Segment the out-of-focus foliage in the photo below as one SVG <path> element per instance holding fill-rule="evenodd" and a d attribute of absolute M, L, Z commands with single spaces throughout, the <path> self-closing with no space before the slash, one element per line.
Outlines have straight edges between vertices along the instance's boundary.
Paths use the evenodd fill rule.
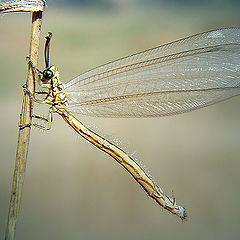
<path fill-rule="evenodd" d="M 160 7 L 168 5 L 173 5 L 190 6 L 199 5 L 201 6 L 206 5 L 210 5 L 223 6 L 227 4 L 228 5 L 240 5 L 240 1 L 238 0 L 230 0 L 226 1 L 222 0 L 174 0 L 170 1 L 166 0 L 67 0 L 69 1 L 63 0 L 49 0 L 46 2 L 50 5 L 53 4 L 70 5 L 75 4 L 73 5 L 78 5 L 84 7 L 112 7 L 124 5 L 126 6 L 129 5 L 150 5 L 154 4 L 155 6 Z"/>
<path fill-rule="evenodd" d="M 240 233 L 239 223 L 240 207 L 239 175 L 240 163 L 239 158 L 240 132 L 239 123 L 240 117 L 239 96 L 230 100 L 193 112 L 165 118 L 133 119 L 107 119 L 76 116 L 86 125 L 124 149 L 149 168 L 152 174 L 166 193 L 171 194 L 172 189 L 179 204 L 183 204 L 188 212 L 189 220 L 184 224 L 165 211 L 147 197 L 126 172 L 113 160 L 75 134 L 66 123 L 55 114 L 51 131 L 43 132 L 32 128 L 30 148 L 20 216 L 17 228 L 17 240 L 33 239 L 38 240 L 94 239 L 103 240 L 113 239 L 150 240 L 160 239 L 183 240 L 213 240 L 239 239 Z M 240 26 L 240 8 L 237 1 L 216 1 L 210 0 L 211 6 L 199 1 L 188 1 L 125 0 L 85 1 L 85 5 L 80 5 L 83 1 L 61 0 L 62 4 L 60 8 L 53 6 L 54 2 L 58 5 L 59 0 L 48 0 L 43 22 L 39 64 L 39 69 L 43 70 L 43 56 L 44 36 L 49 31 L 53 32 L 50 57 L 51 63 L 57 66 L 64 83 L 84 72 L 99 65 L 124 56 L 197 33 L 218 28 Z M 0 169 L 0 239 L 3 239 L 4 227 L 6 223 L 14 162 L 18 124 L 23 91 L 22 86 L 26 78 L 27 64 L 25 59 L 28 53 L 31 15 L 19 13 L 4 15 L 0 18 L 0 84 L 0 106 L 1 110 L 0 125 L 0 150 L 1 154 Z M 35 104 L 34 113 L 46 117 L 48 109 L 43 106 L 43 110 Z M 69 4 L 67 8 L 63 3 Z"/>
<path fill-rule="evenodd" d="M 63 0 L 51 0 L 47 1 L 48 5 L 59 4 L 64 5 L 68 5 L 68 6 L 73 4 L 76 5 L 90 7 L 94 6 L 95 7 L 110 7 L 114 5 L 113 1 L 109 0 L 79 0 L 81 1 L 75 0 L 71 0 L 67 1 Z"/>

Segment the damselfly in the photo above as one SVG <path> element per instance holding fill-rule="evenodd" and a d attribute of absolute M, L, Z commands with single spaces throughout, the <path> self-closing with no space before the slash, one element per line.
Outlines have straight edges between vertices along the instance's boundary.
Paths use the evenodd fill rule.
<path fill-rule="evenodd" d="M 41 86 L 48 89 L 44 100 L 37 100 L 34 95 L 25 89 L 36 102 L 49 104 L 49 129 L 53 111 L 57 113 L 78 133 L 94 145 L 114 158 L 126 169 L 152 198 L 164 208 L 183 219 L 187 216 L 184 208 L 176 204 L 175 198 L 166 196 L 161 189 L 130 156 L 113 144 L 87 128 L 71 114 L 78 113 L 91 116 L 112 117 L 156 117 L 182 113 L 206 106 L 235 96 L 240 93 L 240 28 L 230 28 L 206 32 L 142 52 L 111 62 L 84 73 L 64 85 L 59 80 L 59 73 L 56 67 L 49 65 L 49 47 L 51 36 L 46 37 L 45 56 L 46 69 L 42 72 L 32 66 L 38 75 Z"/>

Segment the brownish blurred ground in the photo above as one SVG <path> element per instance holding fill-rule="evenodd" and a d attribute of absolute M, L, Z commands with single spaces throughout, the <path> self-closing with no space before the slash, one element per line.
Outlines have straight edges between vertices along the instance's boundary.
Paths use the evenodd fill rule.
<path fill-rule="evenodd" d="M 84 123 L 121 146 L 145 165 L 165 192 L 171 194 L 172 189 L 178 202 L 187 208 L 189 219 L 184 224 L 166 211 L 162 211 L 152 200 L 148 199 L 143 191 L 125 171 L 112 159 L 89 144 L 71 130 L 59 117 L 55 116 L 51 132 L 43 132 L 37 129 L 32 130 L 29 156 L 20 216 L 17 228 L 17 240 L 39 239 L 140 239 L 238 239 L 240 235 L 239 222 L 240 206 L 239 176 L 240 168 L 240 123 L 239 97 L 195 112 L 172 117 L 155 119 L 106 119 L 79 117 Z M 154 9 L 132 9 L 113 12 L 109 11 L 53 10 L 49 7 L 44 15 L 43 33 L 53 32 L 51 55 L 52 63 L 58 66 L 64 83 L 88 69 L 116 58 L 203 31 L 228 26 L 240 26 L 239 9 Z M 0 70 L 1 74 L 0 103 L 1 114 L 0 119 L 0 239 L 3 235 L 6 223 L 9 199 L 15 155 L 18 115 L 20 110 L 22 95 L 21 87 L 24 82 L 26 73 L 26 58 L 29 37 L 30 21 L 30 14 L 3 15 L 0 19 Z"/>

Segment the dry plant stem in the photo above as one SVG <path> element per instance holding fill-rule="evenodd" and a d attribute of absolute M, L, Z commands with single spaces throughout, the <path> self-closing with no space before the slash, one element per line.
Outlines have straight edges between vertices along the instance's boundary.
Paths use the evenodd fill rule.
<path fill-rule="evenodd" d="M 10 199 L 10 203 L 9 208 L 7 226 L 5 236 L 5 240 L 13 240 L 15 236 L 17 222 L 21 200 L 22 190 L 24 179 L 28 149 L 30 136 L 30 132 L 32 109 L 32 101 L 28 94 L 24 94 L 21 112 L 20 117 L 19 130 L 17 146 L 16 156 L 12 188 Z M 40 34 L 42 19 L 42 12 L 41 11 L 37 12 L 32 12 L 32 25 L 30 46 L 29 55 L 32 62 L 37 67 L 38 60 L 40 39 Z M 33 73 L 30 67 L 28 69 L 27 84 L 27 88 L 32 92 L 34 92 L 35 86 Z"/>

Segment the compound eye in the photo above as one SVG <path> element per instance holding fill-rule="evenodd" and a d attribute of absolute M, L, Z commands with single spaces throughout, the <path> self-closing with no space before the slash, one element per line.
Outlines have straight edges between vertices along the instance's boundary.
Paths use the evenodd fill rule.
<path fill-rule="evenodd" d="M 43 71 L 43 77 L 46 79 L 51 79 L 53 76 L 54 75 L 52 71 L 48 69 L 47 69 Z"/>

